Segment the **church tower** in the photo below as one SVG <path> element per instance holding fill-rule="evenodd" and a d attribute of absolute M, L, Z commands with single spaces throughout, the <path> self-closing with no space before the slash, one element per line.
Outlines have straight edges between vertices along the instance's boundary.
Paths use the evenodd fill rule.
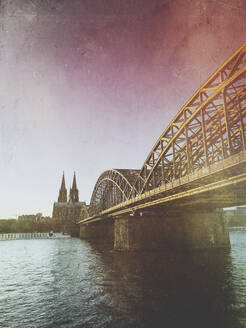
<path fill-rule="evenodd" d="M 65 182 L 64 171 L 63 173 L 61 187 L 59 191 L 58 202 L 64 203 L 67 202 L 67 190 L 65 186 Z"/>
<path fill-rule="evenodd" d="M 65 232 L 72 236 L 79 236 L 79 225 L 77 224 L 84 216 L 88 216 L 87 210 L 87 206 L 85 202 L 79 202 L 79 192 L 77 187 L 75 171 L 73 178 L 72 188 L 70 188 L 69 199 L 69 203 L 67 197 L 67 190 L 65 185 L 65 181 L 64 172 L 63 173 L 61 186 L 59 192 L 58 202 L 54 202 L 53 209 L 52 218 L 53 216 L 56 232 Z M 81 212 L 83 207 L 83 213 Z"/>
<path fill-rule="evenodd" d="M 77 188 L 76 179 L 75 173 L 74 171 L 73 184 L 71 189 L 70 187 L 70 190 L 69 201 L 73 203 L 78 202 L 79 202 L 79 192 Z"/>

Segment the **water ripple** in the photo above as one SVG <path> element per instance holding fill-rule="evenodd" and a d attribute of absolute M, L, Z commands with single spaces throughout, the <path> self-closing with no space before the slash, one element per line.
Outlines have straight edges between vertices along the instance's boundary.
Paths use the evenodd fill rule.
<path fill-rule="evenodd" d="M 237 328 L 246 327 L 246 232 L 232 232 L 230 236 L 232 247 L 231 252 L 219 251 L 198 252 L 182 254 L 139 252 L 121 253 L 99 248 L 95 245 L 77 239 L 53 240 L 19 240 L 0 243 L 0 328 L 7 328 L 85 328 L 110 327 L 114 328 L 177 327 L 184 326 L 204 328 L 213 327 Z"/>

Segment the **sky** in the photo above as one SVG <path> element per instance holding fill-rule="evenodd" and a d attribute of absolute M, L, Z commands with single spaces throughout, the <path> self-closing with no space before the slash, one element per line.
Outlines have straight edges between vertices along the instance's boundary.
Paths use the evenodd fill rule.
<path fill-rule="evenodd" d="M 0 0 L 0 200 L 0 218 L 13 218 L 19 215 L 39 212 L 51 216 L 53 204 L 57 199 L 63 170 L 68 190 L 72 182 L 73 171 L 76 171 L 80 200 L 89 203 L 95 183 L 102 172 L 110 168 L 125 168 L 140 169 L 155 142 L 181 107 L 210 75 L 246 40 L 246 0 L 44 0 Z"/>

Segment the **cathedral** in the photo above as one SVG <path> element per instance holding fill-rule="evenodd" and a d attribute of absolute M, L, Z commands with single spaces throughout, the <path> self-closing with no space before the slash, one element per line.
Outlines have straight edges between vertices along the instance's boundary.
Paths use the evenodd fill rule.
<path fill-rule="evenodd" d="M 58 201 L 54 203 L 53 207 L 53 211 L 52 218 L 58 221 L 61 227 L 61 231 L 71 234 L 73 236 L 78 236 L 79 227 L 76 223 L 81 220 L 81 214 L 87 209 L 86 202 L 79 202 L 79 192 L 77 187 L 75 171 L 74 174 L 72 188 L 70 188 L 69 199 L 68 201 L 67 196 L 67 190 L 65 184 L 65 178 L 63 172 L 61 187 L 59 191 Z"/>

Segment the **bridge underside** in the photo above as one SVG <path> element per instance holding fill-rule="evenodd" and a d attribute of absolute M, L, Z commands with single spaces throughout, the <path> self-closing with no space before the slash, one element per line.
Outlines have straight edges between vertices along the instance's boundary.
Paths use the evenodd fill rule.
<path fill-rule="evenodd" d="M 132 215 L 125 215 L 115 218 L 108 219 L 101 221 L 94 222 L 90 224 L 80 226 L 80 237 L 83 239 L 93 240 L 106 242 L 117 250 L 180 250 L 201 249 L 222 247 L 226 248 L 230 247 L 229 237 L 228 232 L 225 228 L 223 218 L 222 211 L 214 209 L 204 209 L 197 210 L 189 208 L 190 209 L 183 209 L 167 212 L 163 209 L 155 213 L 148 212 Z"/>
<path fill-rule="evenodd" d="M 118 250 L 135 250 L 139 249 L 160 250 L 164 249 L 168 250 L 177 249 L 181 250 L 226 247 L 230 247 L 229 236 L 225 228 L 221 211 L 209 210 L 193 211 L 189 210 L 170 214 L 163 213 L 158 215 L 154 214 L 145 215 L 134 220 L 132 217 L 122 217 L 115 220 L 114 227 L 114 248 Z"/>

